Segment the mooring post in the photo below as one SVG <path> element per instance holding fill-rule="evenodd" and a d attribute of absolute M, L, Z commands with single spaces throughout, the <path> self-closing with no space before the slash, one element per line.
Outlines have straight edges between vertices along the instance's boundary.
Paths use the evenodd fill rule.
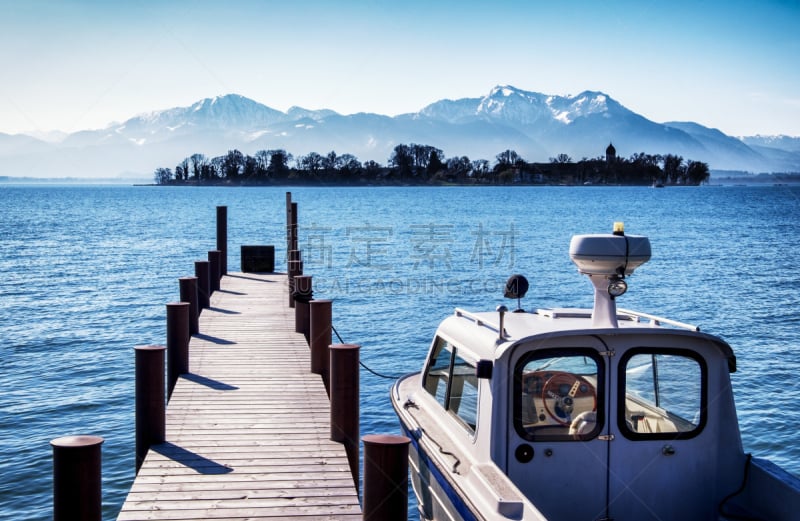
<path fill-rule="evenodd" d="M 209 263 L 206 259 L 199 261 L 195 261 L 195 274 L 197 278 L 198 308 L 198 316 L 202 310 L 210 307 L 210 270 Z"/>
<path fill-rule="evenodd" d="M 408 517 L 408 454 L 410 439 L 404 436 L 390 435 L 367 435 L 362 438 L 364 444 L 363 521 L 406 521 Z"/>
<path fill-rule="evenodd" d="M 291 245 L 291 226 L 292 220 L 291 216 L 292 208 L 292 196 L 291 192 L 286 192 L 286 234 L 287 256 L 287 263 L 292 259 L 288 257 L 288 252 L 292 250 Z M 288 270 L 288 263 L 287 265 L 287 272 Z"/>
<path fill-rule="evenodd" d="M 310 313 L 310 369 L 311 373 L 321 375 L 324 384 L 327 392 L 330 396 L 329 375 L 329 352 L 328 348 L 332 342 L 332 300 L 324 299 L 314 299 L 309 303 Z"/>
<path fill-rule="evenodd" d="M 137 475 L 151 445 L 163 443 L 165 439 L 165 346 L 155 345 L 135 346 L 135 403 L 136 449 L 136 471 Z"/>
<path fill-rule="evenodd" d="M 294 292 L 295 310 L 295 332 L 304 334 L 306 341 L 310 343 L 309 337 L 310 325 L 310 315 L 309 302 L 313 299 L 312 276 L 308 275 L 295 276 Z"/>
<path fill-rule="evenodd" d="M 353 344 L 335 344 L 330 346 L 330 374 L 331 440 L 343 443 L 346 451 L 351 472 L 356 489 L 359 485 L 359 354 L 360 346 Z"/>
<path fill-rule="evenodd" d="M 216 206 L 216 230 L 217 234 L 216 241 L 216 248 L 221 252 L 220 261 L 220 275 L 227 275 L 227 259 L 228 249 L 227 244 L 228 240 L 227 235 L 227 206 Z"/>
<path fill-rule="evenodd" d="M 189 328 L 190 306 L 188 302 L 172 302 L 166 304 L 166 331 L 167 365 L 168 383 L 167 396 L 170 397 L 180 374 L 189 373 L 189 350 L 190 332 Z"/>
<path fill-rule="evenodd" d="M 288 275 L 289 297 L 289 307 L 294 308 L 295 306 L 294 299 L 295 277 L 299 276 L 303 274 L 303 263 L 301 259 L 301 252 L 298 250 L 290 250 L 289 253 L 290 259 L 295 258 L 297 260 L 288 260 Z"/>
<path fill-rule="evenodd" d="M 209 296 L 220 289 L 220 280 L 221 276 L 220 272 L 221 252 L 218 250 L 208 250 L 209 270 L 209 277 L 210 287 Z"/>
<path fill-rule="evenodd" d="M 104 441 L 103 437 L 86 435 L 68 436 L 53 439 L 50 443 L 53 450 L 53 521 L 69 521 L 73 520 L 102 521 L 102 491 L 101 487 L 102 461 L 101 446 Z"/>
<path fill-rule="evenodd" d="M 290 237 L 289 250 L 298 250 L 298 208 L 296 202 L 291 202 L 291 212 Z"/>
<path fill-rule="evenodd" d="M 179 279 L 180 301 L 189 303 L 189 334 L 194 335 L 199 333 L 199 328 L 198 285 L 198 277 L 181 277 Z"/>
<path fill-rule="evenodd" d="M 302 259 L 302 255 L 301 250 L 289 250 L 288 253 L 288 259 L 290 262 L 293 261 L 301 261 Z"/>

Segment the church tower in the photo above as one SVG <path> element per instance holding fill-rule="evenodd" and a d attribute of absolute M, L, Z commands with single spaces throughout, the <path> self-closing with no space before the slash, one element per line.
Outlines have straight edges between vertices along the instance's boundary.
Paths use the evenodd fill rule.
<path fill-rule="evenodd" d="M 611 163 L 616 161 L 616 150 L 613 145 L 613 144 L 610 143 L 606 150 L 606 163 Z"/>

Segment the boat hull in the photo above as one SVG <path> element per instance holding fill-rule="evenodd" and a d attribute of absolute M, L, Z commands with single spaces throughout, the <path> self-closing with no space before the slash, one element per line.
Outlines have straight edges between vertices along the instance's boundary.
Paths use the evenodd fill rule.
<path fill-rule="evenodd" d="M 411 430 L 401 422 L 403 432 L 411 441 L 409 448 L 409 461 L 412 486 L 417 502 L 420 519 L 426 521 L 452 519 L 459 521 L 472 521 L 484 519 L 465 500 L 455 485 L 447 480 L 443 471 L 432 459 L 430 454 L 421 446 L 415 431 Z"/>

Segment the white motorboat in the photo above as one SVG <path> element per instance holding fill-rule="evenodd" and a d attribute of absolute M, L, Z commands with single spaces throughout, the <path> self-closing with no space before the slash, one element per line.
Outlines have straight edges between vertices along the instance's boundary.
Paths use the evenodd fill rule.
<path fill-rule="evenodd" d="M 645 237 L 626 235 L 618 222 L 613 234 L 575 235 L 570 244 L 570 258 L 594 285 L 594 309 L 539 309 L 531 313 L 499 306 L 496 311 L 474 313 L 458 309 L 438 326 L 421 372 L 404 376 L 392 387 L 391 398 L 405 435 L 411 439 L 409 458 L 413 486 L 422 520 L 476 520 L 501 519 L 566 521 L 725 520 L 744 519 L 778 521 L 800 520 L 800 480 L 766 459 L 753 458 L 743 451 L 729 374 L 736 370 L 735 354 L 725 341 L 682 322 L 617 308 L 617 298 L 627 290 L 626 278 L 651 257 L 650 241 Z M 523 276 L 512 276 L 507 283 L 505 297 L 522 299 L 529 283 Z"/>

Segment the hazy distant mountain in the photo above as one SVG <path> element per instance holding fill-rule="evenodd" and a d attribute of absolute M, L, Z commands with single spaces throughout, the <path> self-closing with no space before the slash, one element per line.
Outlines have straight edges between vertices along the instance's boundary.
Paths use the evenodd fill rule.
<path fill-rule="evenodd" d="M 297 156 L 313 152 L 351 153 L 363 161 L 374 160 L 385 165 L 396 144 L 421 143 L 441 148 L 447 157 L 460 156 L 493 161 L 498 153 L 510 148 L 529 161 L 544 161 L 563 153 L 577 160 L 602 156 L 608 143 L 613 143 L 619 156 L 628 157 L 635 153 L 663 154 L 670 153 L 706 162 L 714 169 L 753 171 L 800 171 L 800 138 L 758 136 L 738 139 L 691 122 L 655 123 L 633 112 L 603 92 L 586 91 L 574 96 L 557 96 L 525 91 L 509 86 L 498 86 L 482 97 L 438 101 L 414 113 L 392 117 L 366 113 L 342 115 L 330 110 L 309 110 L 294 106 L 285 113 L 236 94 L 200 100 L 192 105 L 143 114 L 99 130 L 77 131 L 54 143 L 29 136 L 0 134 L 0 175 L 44 177 L 109 177 L 136 172 L 148 179 L 157 166 L 173 167 L 190 154 L 201 153 L 211 158 L 235 148 L 252 155 L 258 150 L 282 148 Z"/>
<path fill-rule="evenodd" d="M 10 154 L 21 153 L 36 153 L 48 149 L 48 144 L 36 138 L 30 136 L 18 134 L 12 135 L 0 133 L 0 157 Z"/>
<path fill-rule="evenodd" d="M 765 136 L 758 135 L 754 136 L 742 137 L 739 139 L 749 146 L 768 147 L 793 152 L 800 152 L 800 137 L 792 137 L 783 135 L 773 136 Z"/>

